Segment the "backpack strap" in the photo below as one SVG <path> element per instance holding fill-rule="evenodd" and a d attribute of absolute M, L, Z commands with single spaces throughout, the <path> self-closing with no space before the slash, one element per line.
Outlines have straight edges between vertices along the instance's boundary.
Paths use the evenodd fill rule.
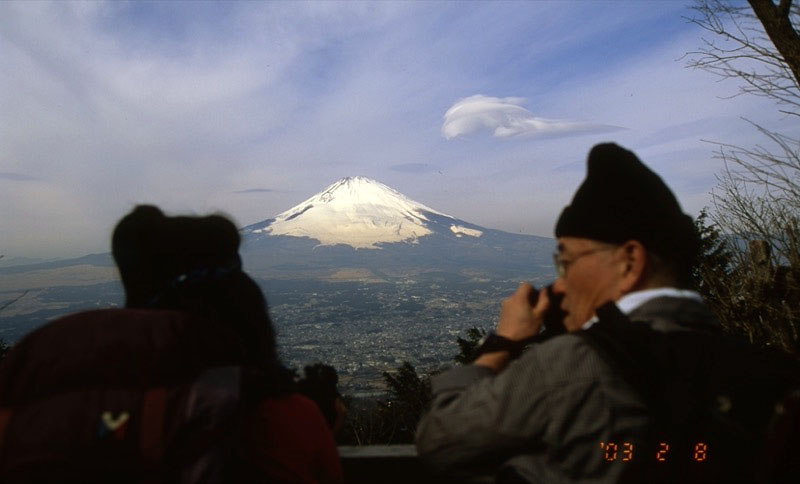
<path fill-rule="evenodd" d="M 163 456 L 164 450 L 163 434 L 164 432 L 164 419 L 166 407 L 167 395 L 167 387 L 155 387 L 147 390 L 143 397 L 141 420 L 140 450 L 146 462 L 152 465 L 158 464 Z"/>
<path fill-rule="evenodd" d="M 633 321 L 617 307 L 615 303 L 610 302 L 596 309 L 599 320 L 596 324 L 586 330 L 575 333 L 592 346 L 599 355 L 639 396 L 649 409 L 656 434 L 671 434 L 675 429 L 673 419 L 687 417 L 686 412 L 691 412 L 694 405 L 705 403 L 709 390 L 704 386 L 710 382 L 711 361 L 706 360 L 702 352 L 714 353 L 709 340 L 699 333 L 677 332 L 673 334 L 666 334 L 654 330 L 646 324 Z M 689 381 L 680 376 L 683 370 L 675 359 L 679 354 L 691 370 Z"/>
<path fill-rule="evenodd" d="M 633 388 L 650 406 L 657 405 L 659 401 L 655 394 L 655 383 L 654 378 L 660 373 L 649 351 L 649 344 L 647 332 L 649 328 L 634 324 L 627 315 L 622 312 L 614 302 L 609 302 L 595 310 L 599 321 L 586 330 L 576 332 L 583 340 L 590 344 L 605 362 Z"/>

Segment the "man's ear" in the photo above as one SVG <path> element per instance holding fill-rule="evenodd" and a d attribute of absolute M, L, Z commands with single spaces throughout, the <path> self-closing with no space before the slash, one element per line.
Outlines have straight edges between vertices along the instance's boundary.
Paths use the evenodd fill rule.
<path fill-rule="evenodd" d="M 621 254 L 620 265 L 619 264 L 621 279 L 619 289 L 624 294 L 637 290 L 642 289 L 646 286 L 647 280 L 646 274 L 647 268 L 647 251 L 643 245 L 639 241 L 633 240 L 629 240 L 621 245 L 619 249 Z"/>

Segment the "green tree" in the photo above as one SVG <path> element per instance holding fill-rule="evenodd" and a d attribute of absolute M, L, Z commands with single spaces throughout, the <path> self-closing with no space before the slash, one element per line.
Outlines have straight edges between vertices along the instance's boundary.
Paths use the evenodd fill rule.
<path fill-rule="evenodd" d="M 381 404 L 391 423 L 391 433 L 389 437 L 389 443 L 413 443 L 417 425 L 422 416 L 428 408 L 432 399 L 430 377 L 418 375 L 414 366 L 407 362 L 403 362 L 394 372 L 383 372 L 383 378 L 389 390 L 389 398 Z"/>
<path fill-rule="evenodd" d="M 703 208 L 695 222 L 700 237 L 701 255 L 694 267 L 692 276 L 694 288 L 713 306 L 715 302 L 726 299 L 730 296 L 730 279 L 733 267 L 733 255 L 726 240 L 715 224 L 709 220 L 708 208 Z"/>
<path fill-rule="evenodd" d="M 348 412 L 345 424 L 337 443 L 341 445 L 375 445 L 388 443 L 391 424 L 386 417 L 378 401 L 354 398 L 346 395 L 344 399 Z"/>
<path fill-rule="evenodd" d="M 475 360 L 477 356 L 477 350 L 479 341 L 487 334 L 487 330 L 482 328 L 472 327 L 467 330 L 465 338 L 458 337 L 456 341 L 461 351 L 453 358 L 457 363 L 464 364 L 468 364 Z"/>
<path fill-rule="evenodd" d="M 346 401 L 348 408 L 348 418 L 339 444 L 360 445 L 393 444 L 404 444 L 413 443 L 417 425 L 430 404 L 432 397 L 429 376 L 419 376 L 414 366 L 408 362 L 404 362 L 393 371 L 383 371 L 383 378 L 388 390 L 386 398 L 373 401 L 360 401 L 348 397 Z"/>
<path fill-rule="evenodd" d="M 1 337 L 0 339 L 0 361 L 2 361 L 10 350 L 11 349 L 11 345 L 7 344 Z"/>

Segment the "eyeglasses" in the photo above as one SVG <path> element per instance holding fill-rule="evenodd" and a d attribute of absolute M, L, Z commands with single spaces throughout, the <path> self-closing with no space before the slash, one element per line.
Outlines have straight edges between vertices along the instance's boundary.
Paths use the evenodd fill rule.
<path fill-rule="evenodd" d="M 606 250 L 613 250 L 617 248 L 617 246 L 606 246 L 585 251 L 571 258 L 571 260 L 566 260 L 562 259 L 559 253 L 553 253 L 554 266 L 558 277 L 561 278 L 565 277 L 567 271 L 570 265 L 582 257 Z"/>

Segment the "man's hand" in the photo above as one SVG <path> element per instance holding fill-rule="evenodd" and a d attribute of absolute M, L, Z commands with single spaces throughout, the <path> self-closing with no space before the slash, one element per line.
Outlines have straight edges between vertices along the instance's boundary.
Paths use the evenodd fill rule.
<path fill-rule="evenodd" d="M 499 335 L 515 341 L 519 341 L 538 334 L 543 323 L 545 312 L 550 304 L 546 290 L 539 291 L 537 302 L 535 306 L 531 306 L 530 297 L 534 289 L 529 283 L 522 283 L 512 296 L 503 301 L 500 317 L 496 332 Z M 475 360 L 474 364 L 486 367 L 496 372 L 502 370 L 508 363 L 510 356 L 507 351 L 498 351 L 500 352 L 485 353 Z"/>
<path fill-rule="evenodd" d="M 500 317 L 496 332 L 499 335 L 515 341 L 519 341 L 538 334 L 543 323 L 545 311 L 549 305 L 549 301 L 546 290 L 539 291 L 536 307 L 530 305 L 530 296 L 535 290 L 529 283 L 522 283 L 512 296 L 503 301 Z"/>

